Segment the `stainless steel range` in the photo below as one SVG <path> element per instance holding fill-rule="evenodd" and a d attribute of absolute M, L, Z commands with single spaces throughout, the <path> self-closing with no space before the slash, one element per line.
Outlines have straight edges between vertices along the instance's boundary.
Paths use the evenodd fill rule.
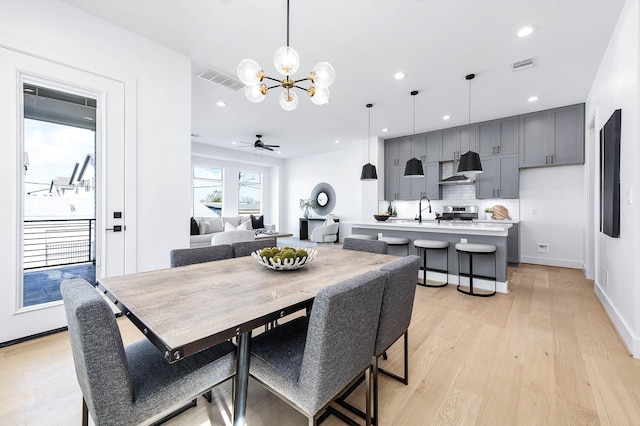
<path fill-rule="evenodd" d="M 443 212 L 441 218 L 443 220 L 469 220 L 478 219 L 478 206 L 443 206 Z"/>

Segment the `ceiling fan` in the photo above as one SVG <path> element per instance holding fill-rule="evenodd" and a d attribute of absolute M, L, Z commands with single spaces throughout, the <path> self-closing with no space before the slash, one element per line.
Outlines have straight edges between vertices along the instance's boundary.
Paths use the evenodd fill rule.
<path fill-rule="evenodd" d="M 262 135 L 256 135 L 257 139 L 253 144 L 248 143 L 244 142 L 243 143 L 247 144 L 247 147 L 251 146 L 254 148 L 258 149 L 262 149 L 272 151 L 274 151 L 273 148 L 278 148 L 281 146 L 279 145 L 274 145 L 264 144 L 262 140 L 261 141 Z"/>

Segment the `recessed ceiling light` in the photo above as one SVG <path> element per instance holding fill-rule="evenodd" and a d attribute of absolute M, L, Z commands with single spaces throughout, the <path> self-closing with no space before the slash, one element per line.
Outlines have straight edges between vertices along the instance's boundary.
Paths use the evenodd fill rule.
<path fill-rule="evenodd" d="M 387 128 L 383 128 L 381 131 L 385 133 L 390 131 L 389 130 L 388 128 Z"/>
<path fill-rule="evenodd" d="M 403 72 L 397 72 L 394 74 L 394 78 L 397 80 L 400 80 L 405 78 L 406 76 L 407 75 Z"/>
<path fill-rule="evenodd" d="M 524 37 L 526 37 L 532 34 L 534 30 L 533 29 L 532 27 L 527 26 L 522 28 L 517 32 L 517 36 L 521 38 Z"/>
<path fill-rule="evenodd" d="M 282 152 L 281 151 L 277 151 L 277 154 L 281 154 Z"/>
<path fill-rule="evenodd" d="M 445 115 L 441 118 L 444 120 L 449 120 L 450 118 L 450 116 L 449 115 Z"/>
<path fill-rule="evenodd" d="M 341 142 L 338 138 L 336 141 L 335 139 L 335 143 L 338 144 Z"/>
<path fill-rule="evenodd" d="M 236 141 L 232 141 L 231 143 L 232 145 L 236 145 L 238 143 Z"/>
<path fill-rule="evenodd" d="M 538 97 L 536 96 L 532 96 L 528 98 L 528 102 L 534 102 L 538 100 Z"/>
<path fill-rule="evenodd" d="M 216 105 L 220 107 L 223 107 L 227 105 L 227 103 L 221 100 L 216 102 Z"/>

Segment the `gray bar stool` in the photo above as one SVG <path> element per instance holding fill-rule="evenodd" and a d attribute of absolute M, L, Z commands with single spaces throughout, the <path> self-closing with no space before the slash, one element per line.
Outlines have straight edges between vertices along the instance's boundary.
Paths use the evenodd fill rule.
<path fill-rule="evenodd" d="M 457 290 L 462 293 L 478 297 L 488 297 L 496 295 L 497 279 L 496 250 L 496 246 L 491 244 L 458 243 L 455 246 L 458 256 L 458 281 Z M 473 255 L 492 255 L 494 258 L 494 277 L 476 275 L 473 274 Z M 488 278 L 494 280 L 494 289 L 492 293 L 478 293 L 474 291 L 473 281 L 474 277 L 481 278 Z M 461 273 L 461 253 L 466 253 L 469 258 L 469 273 Z M 460 276 L 464 276 L 469 277 L 469 291 L 460 288 Z"/>
<path fill-rule="evenodd" d="M 417 284 L 427 287 L 444 287 L 448 285 L 448 253 L 449 241 L 419 239 L 414 241 L 413 244 L 422 254 L 423 266 L 423 283 L 417 282 Z M 445 269 L 429 268 L 427 266 L 427 250 L 445 250 L 447 262 Z M 446 273 L 447 278 L 444 283 L 435 285 L 431 284 L 427 284 L 427 271 Z"/>
<path fill-rule="evenodd" d="M 402 237 L 385 236 L 378 238 L 379 241 L 383 241 L 387 242 L 388 246 L 400 246 L 405 245 L 407 248 L 407 255 L 409 255 L 409 244 L 410 240 L 408 238 Z"/>

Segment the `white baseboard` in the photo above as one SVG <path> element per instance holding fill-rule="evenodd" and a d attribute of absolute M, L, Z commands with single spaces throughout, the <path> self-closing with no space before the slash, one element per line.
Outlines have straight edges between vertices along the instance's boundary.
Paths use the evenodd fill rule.
<path fill-rule="evenodd" d="M 619 314 L 617 310 L 600 286 L 599 283 L 595 282 L 594 287 L 594 291 L 604 309 L 617 331 L 624 345 L 634 358 L 640 358 L 640 339 L 633 332 L 624 319 Z"/>
<path fill-rule="evenodd" d="M 545 258 L 529 256 L 521 256 L 521 263 L 535 264 L 549 266 L 563 267 L 567 268 L 578 269 L 583 269 L 583 262 L 564 259 Z"/>

